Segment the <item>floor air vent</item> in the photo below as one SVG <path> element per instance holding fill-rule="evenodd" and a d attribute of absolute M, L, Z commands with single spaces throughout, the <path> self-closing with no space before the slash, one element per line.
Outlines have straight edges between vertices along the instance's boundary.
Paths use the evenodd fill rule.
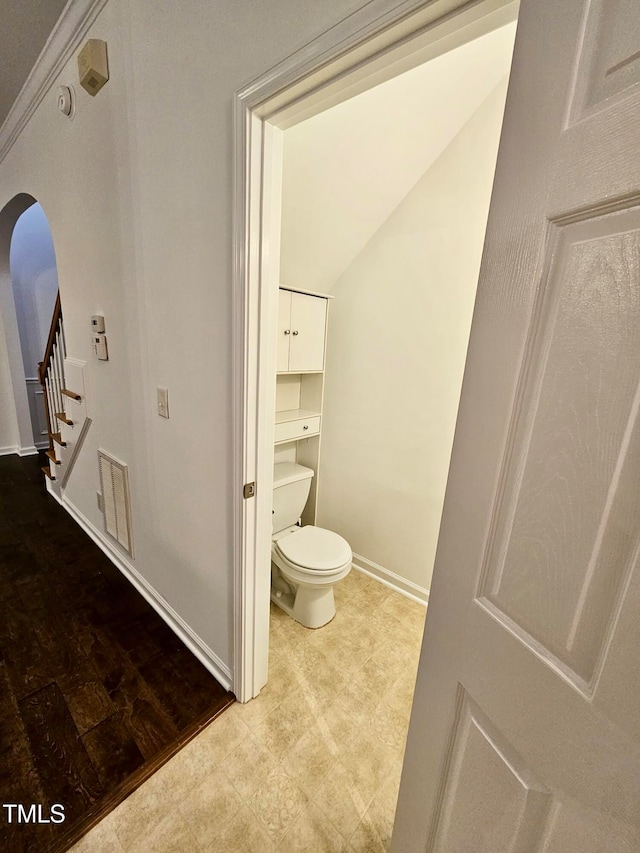
<path fill-rule="evenodd" d="M 128 466 L 120 462 L 100 449 L 98 453 L 105 528 L 106 532 L 115 539 L 131 556 L 133 553 L 131 526 L 130 498 L 128 476 Z"/>

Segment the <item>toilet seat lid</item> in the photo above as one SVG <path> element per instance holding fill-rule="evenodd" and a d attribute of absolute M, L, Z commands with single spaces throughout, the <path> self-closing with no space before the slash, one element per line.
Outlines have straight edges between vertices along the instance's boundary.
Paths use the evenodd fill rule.
<path fill-rule="evenodd" d="M 284 558 L 293 564 L 316 571 L 322 571 L 335 570 L 351 560 L 352 556 L 351 548 L 344 538 L 334 532 L 311 525 L 307 525 L 292 532 L 276 542 L 276 546 Z"/>

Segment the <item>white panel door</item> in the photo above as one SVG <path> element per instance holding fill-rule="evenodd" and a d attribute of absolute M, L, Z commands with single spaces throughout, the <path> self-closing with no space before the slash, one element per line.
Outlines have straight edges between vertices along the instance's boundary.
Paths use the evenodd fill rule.
<path fill-rule="evenodd" d="M 290 372 L 320 371 L 324 370 L 324 360 L 325 338 L 327 307 L 327 299 L 291 292 L 291 324 L 289 368 Z"/>
<path fill-rule="evenodd" d="M 287 372 L 289 369 L 289 358 L 291 334 L 291 298 L 292 294 L 290 291 L 279 289 L 278 329 L 277 348 L 277 372 Z"/>
<path fill-rule="evenodd" d="M 397 853 L 429 850 L 447 853 L 629 853 L 640 850 L 640 337 L 640 4 L 635 0 L 522 0 L 515 54 L 468 357 L 392 845 Z"/>

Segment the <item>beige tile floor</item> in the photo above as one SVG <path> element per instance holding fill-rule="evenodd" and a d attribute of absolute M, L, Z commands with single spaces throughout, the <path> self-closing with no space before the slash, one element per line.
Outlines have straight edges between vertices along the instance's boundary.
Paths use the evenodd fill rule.
<path fill-rule="evenodd" d="M 168 853 L 208 853 L 286 851 L 293 853 L 385 852 L 389 847 L 425 613 L 425 609 L 355 570 L 336 589 L 337 615 L 329 625 L 315 631 L 305 629 L 272 605 L 269 682 L 258 698 L 244 705 L 234 704 L 76 845 L 73 853 Z"/>

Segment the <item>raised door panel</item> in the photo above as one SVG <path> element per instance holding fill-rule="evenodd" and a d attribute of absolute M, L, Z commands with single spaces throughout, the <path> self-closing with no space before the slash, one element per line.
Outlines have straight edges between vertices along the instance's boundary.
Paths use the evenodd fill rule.
<path fill-rule="evenodd" d="M 327 309 L 327 299 L 298 293 L 291 293 L 291 337 L 289 364 L 289 372 L 322 371 L 324 367 L 325 336 Z"/>
<path fill-rule="evenodd" d="M 49 427 L 47 421 L 44 399 L 44 392 L 41 386 L 34 394 L 36 405 L 36 409 L 37 427 L 35 435 L 36 439 L 41 442 L 48 441 L 48 433 Z"/>
<path fill-rule="evenodd" d="M 520 419 L 502 497 L 499 518 L 480 592 L 526 641 L 532 637 L 563 666 L 576 685 L 589 693 L 606 640 L 612 629 L 618 597 L 637 554 L 640 538 L 640 494 L 636 486 L 640 477 L 640 433 L 637 422 L 640 403 L 640 291 L 631 283 L 640 280 L 640 210 L 595 217 L 557 228 L 549 242 L 549 253 L 554 255 L 537 310 L 540 332 L 532 346 L 524 394 L 529 402 Z"/>
<path fill-rule="evenodd" d="M 44 400 L 44 393 L 38 379 L 27 379 L 26 384 L 33 434 L 33 438 L 35 446 L 41 446 L 48 443 L 48 428 Z"/>
<path fill-rule="evenodd" d="M 502 737 L 481 710 L 459 685 L 459 715 L 453 739 L 451 759 L 444 787 L 443 797 L 435 830 L 433 853 L 456 853 L 466 851 L 477 853 L 523 853 L 537 849 L 543 836 L 552 800 L 550 792 L 537 781 L 522 759 Z"/>
<path fill-rule="evenodd" d="M 637 0 L 592 0 L 588 10 L 585 26 L 583 44 L 578 56 L 576 84 L 571 105 L 570 123 L 575 123 L 591 115 L 613 98 L 623 97 L 640 84 L 640 51 L 638 45 L 640 26 L 640 17 Z"/>
<path fill-rule="evenodd" d="M 287 372 L 289 369 L 289 354 L 291 334 L 291 298 L 292 294 L 290 291 L 279 289 L 279 301 L 277 351 L 277 372 Z"/>

